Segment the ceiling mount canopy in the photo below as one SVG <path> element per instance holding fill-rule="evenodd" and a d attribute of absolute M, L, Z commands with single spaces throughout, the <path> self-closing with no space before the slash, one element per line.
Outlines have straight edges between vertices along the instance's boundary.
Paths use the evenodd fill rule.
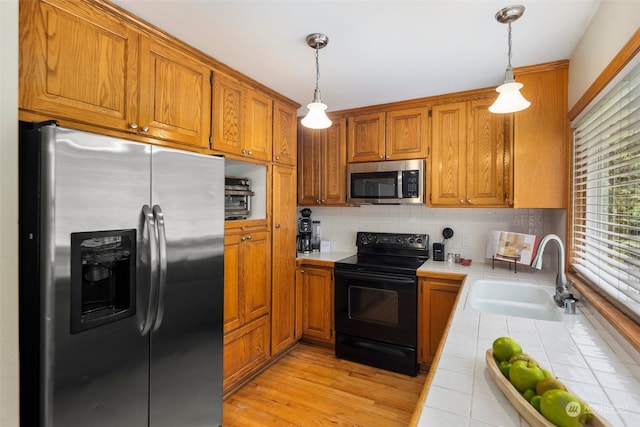
<path fill-rule="evenodd" d="M 511 28 L 511 23 L 517 20 L 523 15 L 525 8 L 521 5 L 513 5 L 504 8 L 497 12 L 495 17 L 498 22 L 508 24 L 508 65 L 505 74 L 505 82 L 496 89 L 499 95 L 495 102 L 489 107 L 489 111 L 493 113 L 509 113 L 524 110 L 530 106 L 530 102 L 525 99 L 520 92 L 523 85 L 515 81 L 511 61 L 512 51 Z"/>
<path fill-rule="evenodd" d="M 329 40 L 325 34 L 319 33 L 311 33 L 306 38 L 307 45 L 315 50 L 315 54 L 316 74 L 314 96 L 312 103 L 308 104 L 307 107 L 309 110 L 306 116 L 301 121 L 302 125 L 309 128 L 318 129 L 328 128 L 332 123 L 325 113 L 327 107 L 321 100 L 319 85 L 319 66 L 318 51 L 326 46 Z"/>

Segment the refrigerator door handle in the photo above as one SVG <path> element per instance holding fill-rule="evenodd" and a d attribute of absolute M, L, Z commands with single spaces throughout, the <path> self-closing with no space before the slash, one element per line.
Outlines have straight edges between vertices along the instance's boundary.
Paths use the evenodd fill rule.
<path fill-rule="evenodd" d="M 142 210 L 145 220 L 145 224 L 148 236 L 148 241 L 144 243 L 148 244 L 150 261 L 149 299 L 144 322 L 142 326 L 141 335 L 144 336 L 149 333 L 153 325 L 157 311 L 158 289 L 158 248 L 155 218 L 149 206 L 144 204 Z"/>
<path fill-rule="evenodd" d="M 153 331 L 157 331 L 161 325 L 163 320 L 165 304 L 165 298 L 167 282 L 167 265 L 166 242 L 166 237 L 164 215 L 160 206 L 156 205 L 153 208 L 153 212 L 156 222 L 158 240 L 159 262 L 159 282 L 158 300 L 156 316 L 153 327 Z"/>

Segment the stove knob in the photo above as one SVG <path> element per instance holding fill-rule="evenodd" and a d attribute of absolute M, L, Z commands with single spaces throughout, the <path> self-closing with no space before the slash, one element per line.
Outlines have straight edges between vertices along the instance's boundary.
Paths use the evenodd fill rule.
<path fill-rule="evenodd" d="M 408 241 L 409 241 L 410 244 L 414 244 L 415 241 L 413 237 L 410 237 Z"/>
<path fill-rule="evenodd" d="M 421 244 L 423 243 L 422 238 L 418 237 L 416 240 L 416 243 Z"/>
<path fill-rule="evenodd" d="M 402 243 L 402 239 L 401 237 L 397 237 L 396 240 L 397 243 Z"/>

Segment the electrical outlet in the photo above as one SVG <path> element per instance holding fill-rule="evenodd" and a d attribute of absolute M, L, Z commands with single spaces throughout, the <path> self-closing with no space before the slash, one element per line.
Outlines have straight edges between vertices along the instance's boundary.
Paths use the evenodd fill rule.
<path fill-rule="evenodd" d="M 461 239 L 461 246 L 464 247 L 471 247 L 471 236 L 468 234 L 462 234 Z"/>

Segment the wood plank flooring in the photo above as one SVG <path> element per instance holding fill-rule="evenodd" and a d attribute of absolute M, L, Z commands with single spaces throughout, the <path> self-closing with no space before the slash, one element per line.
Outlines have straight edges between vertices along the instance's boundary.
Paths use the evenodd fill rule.
<path fill-rule="evenodd" d="M 412 377 L 351 362 L 336 358 L 332 349 L 300 343 L 284 357 L 224 401 L 223 410 L 223 427 L 280 426 L 348 426 L 387 427 L 408 425 L 426 378 L 425 372 Z"/>

